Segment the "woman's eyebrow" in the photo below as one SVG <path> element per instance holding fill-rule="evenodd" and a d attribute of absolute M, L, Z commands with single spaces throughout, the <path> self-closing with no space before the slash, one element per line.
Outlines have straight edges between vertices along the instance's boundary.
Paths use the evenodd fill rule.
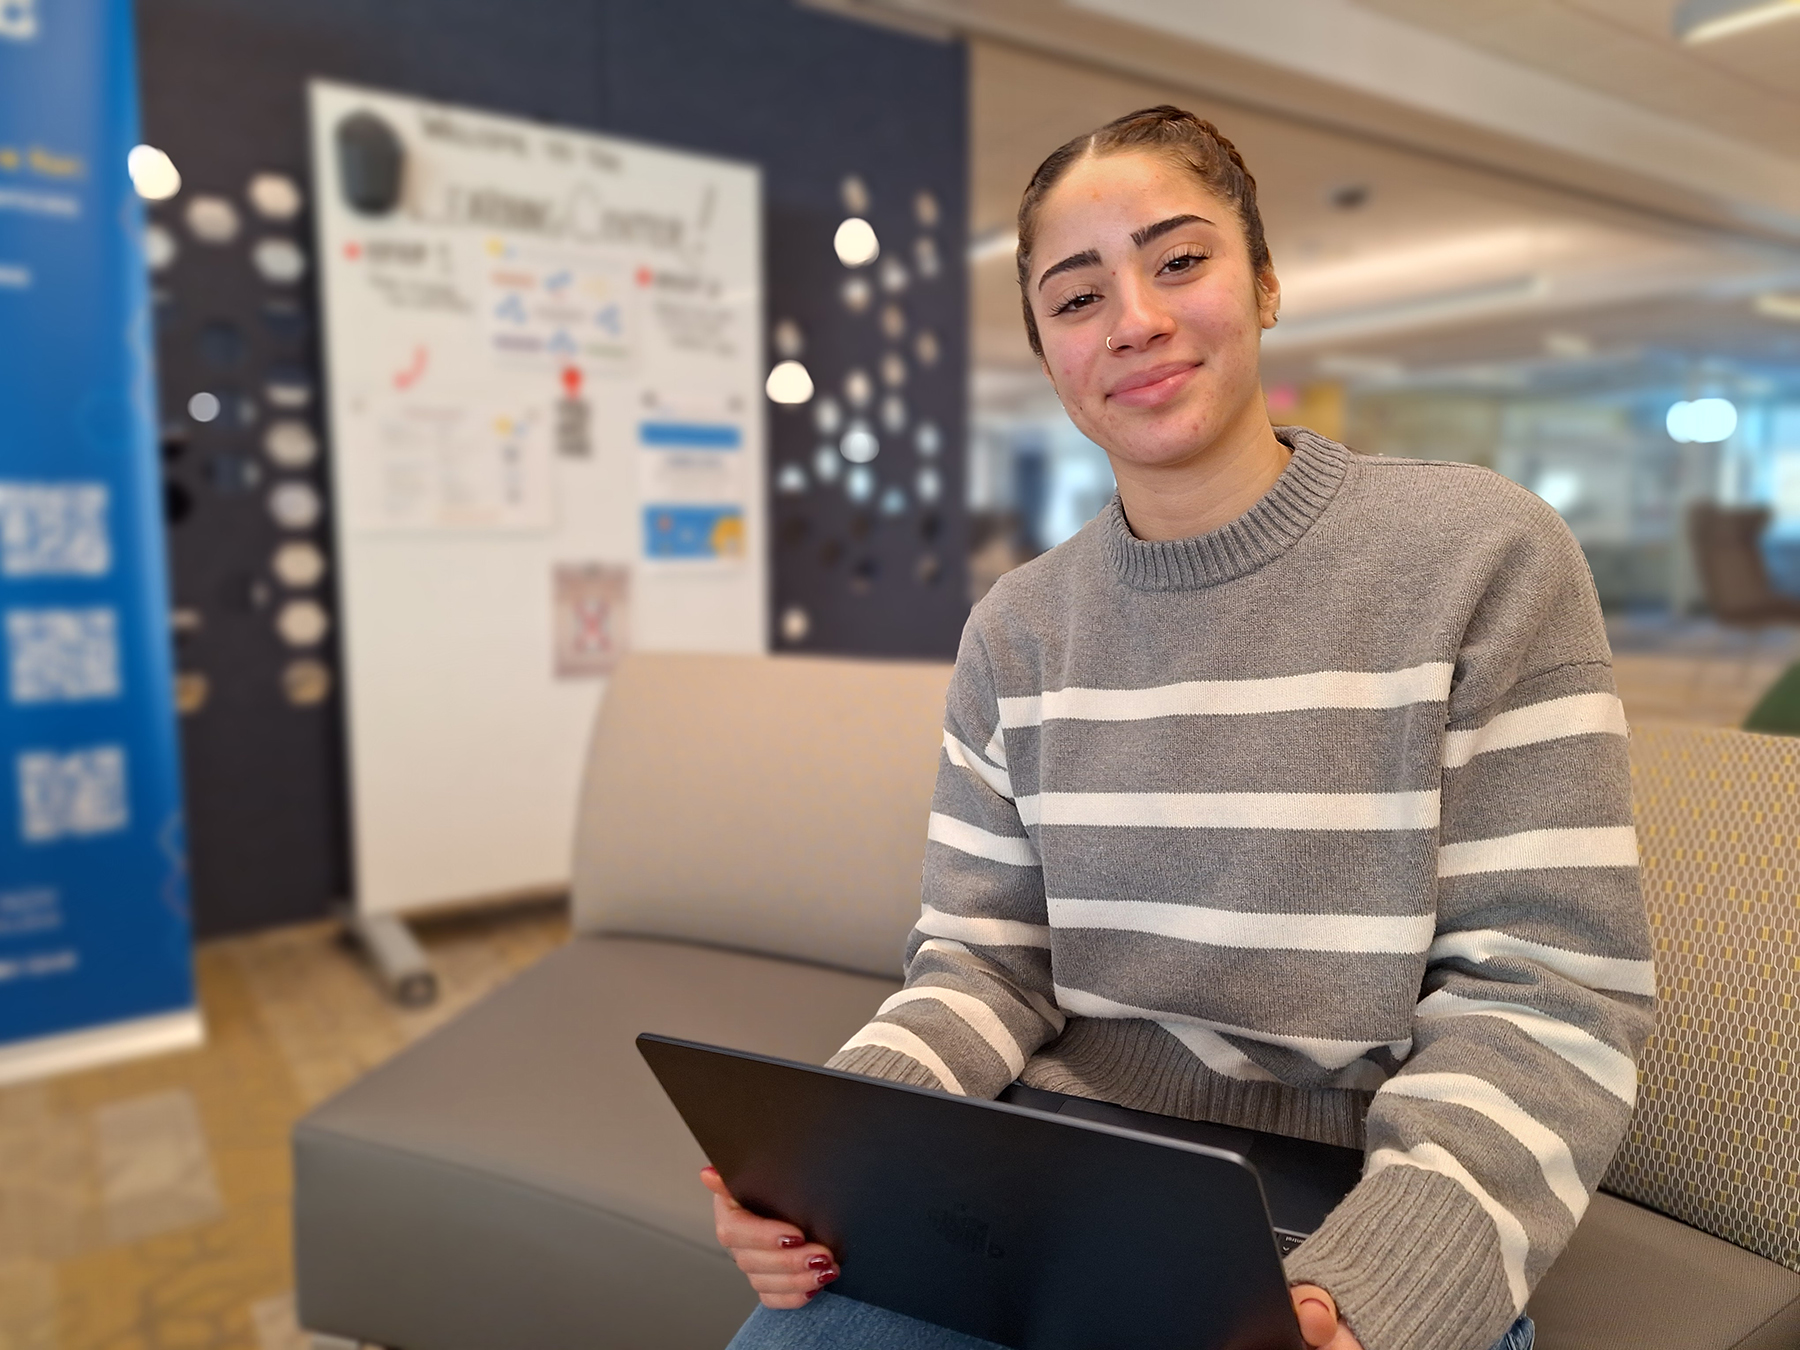
<path fill-rule="evenodd" d="M 1092 265 L 1098 265 L 1102 260 L 1097 250 L 1091 248 L 1070 256 L 1052 265 L 1040 276 L 1038 284 L 1040 291 L 1048 279 L 1060 273 Z"/>
<path fill-rule="evenodd" d="M 1212 224 L 1212 222 L 1193 214 L 1180 214 L 1142 228 L 1132 233 L 1131 238 L 1134 244 L 1140 248 L 1173 230 L 1190 223 Z"/>

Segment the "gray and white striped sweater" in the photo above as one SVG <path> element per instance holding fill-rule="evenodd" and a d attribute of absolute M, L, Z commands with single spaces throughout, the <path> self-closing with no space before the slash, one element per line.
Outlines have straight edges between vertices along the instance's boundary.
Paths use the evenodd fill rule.
<path fill-rule="evenodd" d="M 1365 1178 L 1322 1228 L 1288 1259 L 1289 1277 L 1329 1288 L 1367 1350 L 1479 1350 L 1497 1338 L 1567 1241 L 1622 1137 L 1635 1095 L 1634 1057 L 1650 1027 L 1654 988 L 1629 801 L 1626 731 L 1596 597 L 1580 549 L 1549 507 L 1504 479 L 1475 466 L 1365 458 L 1303 429 L 1279 430 L 1294 452 L 1280 480 L 1249 512 L 1213 533 L 1172 543 L 1137 540 L 1116 501 L 1069 542 L 1003 578 L 970 617 L 952 681 L 926 857 L 922 915 L 907 944 L 907 983 L 830 1062 L 844 1069 L 990 1099 L 1012 1081 L 1160 1112 L 1365 1147 Z"/>

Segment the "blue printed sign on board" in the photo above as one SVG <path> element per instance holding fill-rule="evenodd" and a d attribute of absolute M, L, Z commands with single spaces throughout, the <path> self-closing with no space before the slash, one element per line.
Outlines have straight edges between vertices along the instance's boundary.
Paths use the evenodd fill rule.
<path fill-rule="evenodd" d="M 167 582 L 154 435 L 142 211 L 127 174 L 127 155 L 138 139 L 135 64 L 130 0 L 0 0 L 0 661 L 0 1082 L 197 1041 L 169 645 Z"/>

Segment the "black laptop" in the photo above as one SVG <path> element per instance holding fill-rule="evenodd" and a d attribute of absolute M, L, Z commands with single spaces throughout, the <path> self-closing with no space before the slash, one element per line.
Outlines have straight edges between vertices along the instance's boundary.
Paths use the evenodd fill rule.
<path fill-rule="evenodd" d="M 999 1103 L 973 1099 L 646 1033 L 636 1044 L 704 1151 L 736 1197 L 752 1211 L 792 1222 L 832 1250 L 843 1272 L 831 1291 L 1021 1350 L 1303 1350 L 1280 1258 L 1316 1227 L 1361 1176 L 1362 1153 L 1285 1137 L 1164 1117 L 1014 1085 Z"/>

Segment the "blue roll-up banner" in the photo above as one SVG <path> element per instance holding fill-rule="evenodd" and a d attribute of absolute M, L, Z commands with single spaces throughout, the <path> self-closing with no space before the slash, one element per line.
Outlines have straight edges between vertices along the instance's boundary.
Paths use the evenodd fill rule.
<path fill-rule="evenodd" d="M 172 684 L 166 563 L 155 440 L 143 214 L 126 167 L 139 130 L 131 0 L 0 0 L 0 651 L 0 1083 L 198 1042 Z"/>

